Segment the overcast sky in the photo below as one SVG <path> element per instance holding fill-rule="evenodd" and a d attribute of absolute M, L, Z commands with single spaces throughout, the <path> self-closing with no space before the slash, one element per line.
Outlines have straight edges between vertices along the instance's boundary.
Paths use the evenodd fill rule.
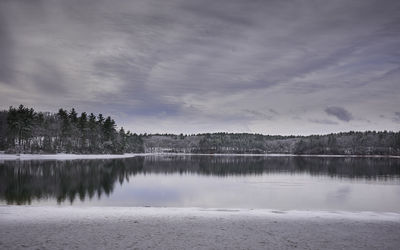
<path fill-rule="evenodd" d="M 222 131 L 273 134 L 309 134 L 356 130 L 400 130 L 400 0 L 376 0 L 330 0 L 278 1 L 260 0 L 0 0 L 0 109 L 22 104 L 44 111 L 56 111 L 60 108 L 75 108 L 79 111 L 101 113 L 113 116 L 119 125 L 136 132 L 189 133 Z"/>

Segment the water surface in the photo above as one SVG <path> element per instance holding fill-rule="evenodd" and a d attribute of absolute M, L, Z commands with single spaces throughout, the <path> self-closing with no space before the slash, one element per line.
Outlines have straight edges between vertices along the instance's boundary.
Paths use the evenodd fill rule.
<path fill-rule="evenodd" d="M 218 156 L 148 156 L 123 159 L 99 160 L 37 161 L 5 161 L 0 164 L 0 204 L 39 205 L 108 206 L 152 206 L 175 207 L 231 208 L 259 208 L 293 210 L 334 210 L 359 211 L 400 212 L 400 160 L 384 158 L 332 158 L 310 157 L 262 157 Z"/>

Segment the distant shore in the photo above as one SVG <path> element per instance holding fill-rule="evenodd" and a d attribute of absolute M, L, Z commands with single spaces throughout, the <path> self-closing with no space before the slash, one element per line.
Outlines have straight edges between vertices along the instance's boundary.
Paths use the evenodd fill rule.
<path fill-rule="evenodd" d="M 0 223 L 3 227 L 0 231 L 0 248 L 9 249 L 34 248 L 47 249 L 73 248 L 78 249 L 198 249 L 355 249 L 399 249 L 400 241 L 398 234 L 400 230 L 400 215 L 396 213 L 378 213 L 362 212 L 358 213 L 344 212 L 291 211 L 216 209 L 182 208 L 88 207 L 64 207 L 0 206 Z"/>
<path fill-rule="evenodd" d="M 224 154 L 214 154 L 192 153 L 139 153 L 117 154 L 62 154 L 64 153 L 56 154 L 8 154 L 0 153 L 0 160 L 67 160 L 90 159 L 113 159 L 130 158 L 140 156 L 206 156 L 235 156 L 258 157 L 319 157 L 342 158 L 396 158 L 400 159 L 400 156 L 392 155 L 341 155 L 301 154 L 234 154 L 230 153 Z"/>
<path fill-rule="evenodd" d="M 0 160 L 69 160 L 102 159 L 115 159 L 130 158 L 140 156 L 164 156 L 173 155 L 180 156 L 178 155 L 185 156 L 232 156 L 261 157 L 319 157 L 342 158 L 395 158 L 400 159 L 400 156 L 396 155 L 326 155 L 314 154 L 316 155 L 308 154 L 208 154 L 186 153 L 143 153 L 121 154 L 4 154 L 0 153 Z"/>

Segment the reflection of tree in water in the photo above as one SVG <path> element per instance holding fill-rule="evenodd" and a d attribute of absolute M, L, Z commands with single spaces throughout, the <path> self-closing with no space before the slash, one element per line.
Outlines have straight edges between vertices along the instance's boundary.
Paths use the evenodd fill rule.
<path fill-rule="evenodd" d="M 56 198 L 57 202 L 61 203 L 68 199 L 72 204 L 77 197 L 83 201 L 87 197 L 91 199 L 96 195 L 100 198 L 103 193 L 108 196 L 113 192 L 115 184 L 118 181 L 121 185 L 125 180 L 129 181 L 129 177 L 140 171 L 143 166 L 143 158 L 133 158 L 128 160 L 91 160 L 57 161 L 18 161 L 10 162 L 0 165 L 0 199 L 5 200 L 10 204 L 30 204 L 33 199 L 37 199 Z"/>
<path fill-rule="evenodd" d="M 382 180 L 393 179 L 400 180 L 400 159 L 372 158 L 338 158 L 298 157 L 267 157 L 181 156 L 164 156 L 162 157 L 138 157 L 127 159 L 99 160 L 49 161 L 7 161 L 0 165 L 0 200 L 4 200 L 10 204 L 29 204 L 36 199 L 56 199 L 59 204 L 67 200 L 72 203 L 78 198 L 83 201 L 87 198 L 91 199 L 95 196 L 101 197 L 103 193 L 108 196 L 112 193 L 117 182 L 121 185 L 131 177 L 139 173 L 147 174 L 151 173 L 168 174 L 193 174 L 219 176 L 246 175 L 255 175 L 281 173 L 299 174 L 300 173 L 341 178 L 349 178 L 371 180 Z"/>
<path fill-rule="evenodd" d="M 291 172 L 302 172 L 309 173 L 312 175 L 326 175 L 330 177 L 359 179 L 372 180 L 376 180 L 399 179 L 400 175 L 400 159 L 382 158 L 341 158 L 307 157 L 294 157 L 293 159 L 296 170 Z"/>
<path fill-rule="evenodd" d="M 144 165 L 144 171 L 156 173 L 179 173 L 183 174 L 188 173 L 194 173 L 204 175 L 222 176 L 241 175 L 257 175 L 273 173 L 293 173 L 291 174 L 306 173 L 312 175 L 317 175 L 342 178 L 379 179 L 392 178 L 400 178 L 400 159 L 382 158 L 360 158 L 320 157 L 270 157 L 254 156 L 250 157 L 238 156 L 169 156 L 167 157 L 146 157 Z"/>

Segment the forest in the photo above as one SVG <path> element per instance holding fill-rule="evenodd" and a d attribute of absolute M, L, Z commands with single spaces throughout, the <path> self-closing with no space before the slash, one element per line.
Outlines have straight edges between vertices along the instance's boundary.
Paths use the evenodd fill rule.
<path fill-rule="evenodd" d="M 9 110 L 0 111 L 0 151 L 7 153 L 66 153 L 89 154 L 152 153 L 205 153 L 209 154 L 222 153 L 234 153 L 241 154 L 245 153 L 258 154 L 274 153 L 287 154 L 311 154 L 374 155 L 400 155 L 400 132 L 384 131 L 347 132 L 324 135 L 296 136 L 286 136 L 243 133 L 208 133 L 187 135 L 161 134 L 138 134 L 127 131 L 122 127 L 118 128 L 116 122 L 109 116 L 105 117 L 101 114 L 85 113 L 78 114 L 73 107 L 71 110 L 59 109 L 58 113 L 38 112 L 31 108 L 21 105 L 17 107 L 10 107 Z"/>
<path fill-rule="evenodd" d="M 69 111 L 63 109 L 59 109 L 58 113 L 40 112 L 35 112 L 33 108 L 28 108 L 21 105 L 18 108 L 10 107 L 8 111 L 0 111 L 0 149 L 10 153 L 79 153 L 83 154 L 102 153 L 115 154 L 129 152 L 143 152 L 141 137 L 128 131 L 126 132 L 122 127 L 117 131 L 115 121 L 110 117 L 105 117 L 101 114 L 95 115 L 92 113 L 88 115 L 84 112 L 78 115 L 74 108 Z"/>

